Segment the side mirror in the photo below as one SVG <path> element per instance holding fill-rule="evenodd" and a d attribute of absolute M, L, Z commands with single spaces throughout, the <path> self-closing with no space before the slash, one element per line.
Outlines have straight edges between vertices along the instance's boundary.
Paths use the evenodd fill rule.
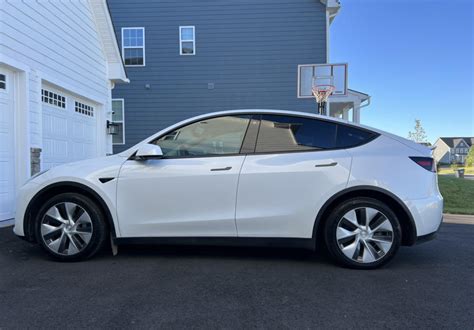
<path fill-rule="evenodd" d="M 160 146 L 153 144 L 144 144 L 139 147 L 139 148 L 135 154 L 135 160 L 136 160 L 158 159 L 163 157 L 163 153 L 160 147 Z"/>

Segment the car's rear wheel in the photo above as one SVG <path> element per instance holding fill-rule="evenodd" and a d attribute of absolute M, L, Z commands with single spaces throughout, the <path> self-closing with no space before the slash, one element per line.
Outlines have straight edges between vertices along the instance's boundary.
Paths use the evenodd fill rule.
<path fill-rule="evenodd" d="M 379 267 L 390 261 L 395 255 L 400 245 L 401 239 L 401 230 L 399 222 L 394 212 L 384 203 L 378 200 L 371 198 L 353 198 L 338 205 L 331 214 L 325 227 L 325 238 L 328 249 L 333 258 L 344 266 L 361 269 L 371 269 Z"/>
<path fill-rule="evenodd" d="M 83 260 L 91 257 L 97 253 L 102 246 L 107 236 L 107 228 L 99 207 L 90 199 L 82 195 L 75 193 L 64 193 L 53 197 L 46 202 L 37 214 L 36 221 L 36 236 L 37 240 L 48 254 L 56 259 L 63 261 L 74 261 Z"/>

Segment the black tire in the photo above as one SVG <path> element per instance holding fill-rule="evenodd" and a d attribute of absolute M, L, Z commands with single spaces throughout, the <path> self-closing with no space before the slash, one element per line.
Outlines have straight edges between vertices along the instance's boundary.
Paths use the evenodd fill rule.
<path fill-rule="evenodd" d="M 109 231 L 106 224 L 104 217 L 100 209 L 94 201 L 87 197 L 77 193 L 62 193 L 51 198 L 40 208 L 35 219 L 35 233 L 37 242 L 41 245 L 44 251 L 50 256 L 59 261 L 79 261 L 88 259 L 95 255 L 102 247 L 108 236 Z M 54 207 L 63 203 L 73 203 L 77 205 L 85 211 L 89 217 L 90 221 L 87 225 L 91 232 L 90 240 L 86 243 L 80 251 L 74 254 L 67 255 L 63 253 L 59 253 L 52 250 L 47 244 L 43 237 L 41 229 L 43 219 L 48 211 L 53 207 Z M 69 244 L 71 244 L 69 239 Z"/>
<path fill-rule="evenodd" d="M 363 197 L 358 198 L 353 198 L 343 202 L 334 209 L 327 220 L 324 231 L 326 246 L 333 259 L 340 264 L 346 267 L 358 269 L 374 269 L 383 266 L 393 259 L 399 249 L 401 242 L 401 229 L 399 221 L 396 215 L 388 205 L 376 199 Z M 338 226 L 345 226 L 347 222 L 343 223 L 343 218 L 347 213 L 357 209 L 359 213 L 354 213 L 359 223 L 359 214 L 365 214 L 369 211 L 359 211 L 365 208 L 374 209 L 379 212 L 390 222 L 392 229 L 391 233 L 388 231 L 380 234 L 389 235 L 384 239 L 391 240 L 391 245 L 385 253 L 378 245 L 374 245 L 379 250 L 372 252 L 372 248 L 375 243 L 371 242 L 364 244 L 364 242 L 357 243 L 364 233 L 360 232 L 360 229 L 351 229 L 359 232 L 357 235 L 342 239 L 337 240 L 337 234 Z M 362 246 L 356 249 L 351 259 L 341 250 L 351 244 Z M 374 257 L 375 261 L 371 262 L 365 262 L 361 260 L 363 252 L 370 253 Z M 367 248 L 368 243 L 372 246 Z M 345 252 L 352 255 L 352 252 Z M 369 221 L 371 226 L 373 223 Z M 350 240 L 354 237 L 353 241 Z"/>

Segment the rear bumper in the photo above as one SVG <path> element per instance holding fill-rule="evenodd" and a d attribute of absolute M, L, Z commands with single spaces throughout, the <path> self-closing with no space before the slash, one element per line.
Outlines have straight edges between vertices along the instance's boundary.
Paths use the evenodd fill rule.
<path fill-rule="evenodd" d="M 429 234 L 424 235 L 422 236 L 418 236 L 416 240 L 415 244 L 421 244 L 435 239 L 436 238 L 438 233 L 441 226 L 441 224 L 436 231 Z"/>
<path fill-rule="evenodd" d="M 417 242 L 419 240 L 423 241 L 428 239 L 429 235 L 435 235 L 439 228 L 443 217 L 443 199 L 440 193 L 428 198 L 404 201 L 407 207 L 408 207 L 413 217 L 415 223 L 417 235 Z"/>

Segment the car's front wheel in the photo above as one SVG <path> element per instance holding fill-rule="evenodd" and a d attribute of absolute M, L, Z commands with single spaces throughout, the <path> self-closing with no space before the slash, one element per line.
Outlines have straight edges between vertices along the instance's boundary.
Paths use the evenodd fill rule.
<path fill-rule="evenodd" d="M 41 208 L 37 214 L 36 221 L 36 236 L 37 240 L 48 254 L 56 259 L 63 261 L 74 261 L 83 260 L 91 257 L 99 251 L 107 237 L 107 228 L 100 208 L 90 199 L 85 196 L 75 193 L 63 193 L 50 198 Z"/>
<path fill-rule="evenodd" d="M 336 261 L 348 267 L 362 269 L 370 269 L 379 267 L 390 261 L 395 255 L 400 245 L 401 239 L 401 230 L 399 222 L 395 213 L 384 203 L 378 200 L 371 198 L 352 198 L 338 205 L 329 217 L 325 227 L 325 236 L 326 244 L 330 253 Z"/>

